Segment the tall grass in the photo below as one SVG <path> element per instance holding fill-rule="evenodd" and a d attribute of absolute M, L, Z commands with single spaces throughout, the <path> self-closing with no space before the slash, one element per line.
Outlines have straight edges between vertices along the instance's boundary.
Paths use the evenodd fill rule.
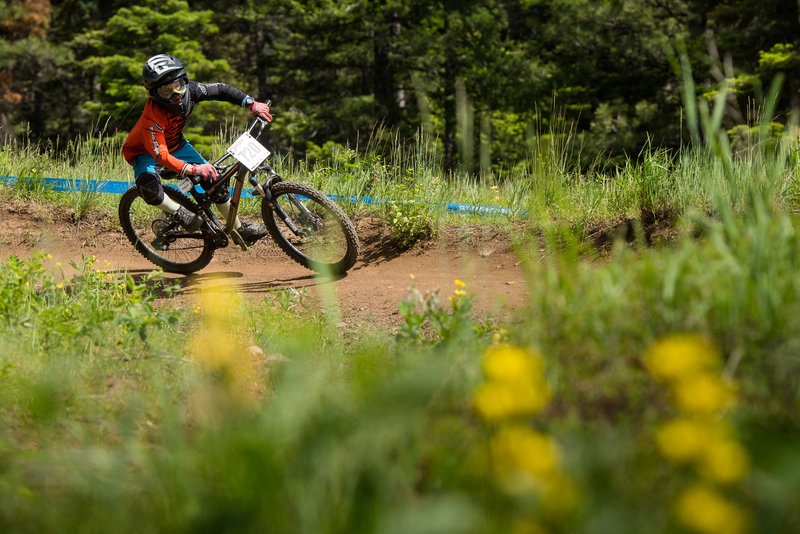
<path fill-rule="evenodd" d="M 315 159 L 301 160 L 275 153 L 271 162 L 286 179 L 302 181 L 341 199 L 341 204 L 349 216 L 377 216 L 390 223 L 405 215 L 433 232 L 443 225 L 466 218 L 447 211 L 448 203 L 508 208 L 505 217 L 543 227 L 553 224 L 581 229 L 623 219 L 673 218 L 690 211 L 707 212 L 720 203 L 740 213 L 747 208 L 749 192 L 754 185 L 765 190 L 774 202 L 795 210 L 798 197 L 796 175 L 797 157 L 790 134 L 775 138 L 764 125 L 752 128 L 757 131 L 749 146 L 739 147 L 735 154 L 720 125 L 721 119 L 716 109 L 705 112 L 702 106 L 692 114 L 704 123 L 694 125 L 693 131 L 703 131 L 708 141 L 678 152 L 649 147 L 620 167 L 600 171 L 601 167 L 579 168 L 580 139 L 564 121 L 556 118 L 548 128 L 535 124 L 520 142 L 529 146 L 527 159 L 512 166 L 499 164 L 476 173 L 444 170 L 439 142 L 421 130 L 413 139 L 402 139 L 394 132 L 378 127 L 363 146 L 347 146 L 329 143 L 314 152 Z M 41 196 L 70 205 L 78 219 L 93 208 L 114 209 L 115 198 L 79 188 L 67 195 L 49 195 L 40 178 L 57 177 L 73 180 L 131 180 L 131 172 L 120 153 L 120 137 L 97 135 L 74 140 L 63 146 L 40 146 L 23 142 L 4 146 L 0 152 L 2 175 L 20 177 L 13 187 L 19 194 Z M 211 158 L 222 153 L 240 131 L 238 123 L 230 123 L 214 139 Z M 486 220 L 479 216 L 468 216 L 470 222 Z M 785 128 L 786 133 L 794 131 L 793 123 Z M 370 204 L 355 200 L 369 198 Z"/>

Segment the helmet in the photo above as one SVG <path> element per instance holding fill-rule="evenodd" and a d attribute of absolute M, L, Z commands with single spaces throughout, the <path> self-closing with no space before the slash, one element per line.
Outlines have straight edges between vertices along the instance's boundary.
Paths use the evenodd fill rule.
<path fill-rule="evenodd" d="M 182 63 L 173 56 L 165 54 L 159 54 L 149 58 L 145 63 L 142 73 L 144 85 L 151 97 L 160 105 L 173 113 L 183 116 L 188 115 L 190 95 L 187 89 L 189 78 Z"/>

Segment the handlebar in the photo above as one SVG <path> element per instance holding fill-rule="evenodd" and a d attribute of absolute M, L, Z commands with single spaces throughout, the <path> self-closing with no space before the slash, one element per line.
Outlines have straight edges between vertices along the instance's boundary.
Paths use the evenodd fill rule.
<path fill-rule="evenodd" d="M 256 138 L 260 136 L 264 128 L 270 122 L 265 120 L 258 117 L 255 117 L 253 121 L 247 129 L 246 132 Z M 259 124 L 258 133 L 253 134 L 253 129 Z M 271 100 L 266 100 L 265 103 L 269 108 L 271 105 Z"/>
<path fill-rule="evenodd" d="M 245 132 L 258 139 L 268 123 L 270 122 L 255 116 L 254 119 L 246 129 Z M 230 154 L 225 154 L 212 163 L 218 170 L 219 174 L 223 174 L 225 169 L 222 165 L 226 160 L 232 157 Z M 271 106 L 271 100 L 266 100 L 265 103 L 268 107 Z M 195 177 L 192 177 L 192 181 L 196 184 Z M 257 127 L 257 133 L 253 132 Z"/>

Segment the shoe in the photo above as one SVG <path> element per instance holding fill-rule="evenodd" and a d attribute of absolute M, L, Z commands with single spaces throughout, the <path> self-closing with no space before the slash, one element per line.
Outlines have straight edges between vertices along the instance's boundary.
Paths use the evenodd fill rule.
<path fill-rule="evenodd" d="M 253 244 L 258 240 L 266 236 L 268 232 L 267 228 L 264 225 L 247 222 L 243 222 L 237 231 L 248 246 Z"/>
<path fill-rule="evenodd" d="M 199 229 L 202 225 L 203 221 L 202 217 L 189 211 L 185 207 L 180 207 L 172 216 L 172 220 L 179 223 L 183 228 L 189 231 L 194 231 Z"/>

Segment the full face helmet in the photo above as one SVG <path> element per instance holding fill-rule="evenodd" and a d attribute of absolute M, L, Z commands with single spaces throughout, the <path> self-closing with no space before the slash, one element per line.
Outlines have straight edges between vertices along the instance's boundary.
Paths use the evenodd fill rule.
<path fill-rule="evenodd" d="M 159 54 L 149 58 L 145 63 L 142 74 L 144 85 L 151 97 L 161 106 L 174 113 L 184 117 L 188 115 L 190 95 L 187 89 L 189 78 L 182 63 L 173 56 L 165 54 Z"/>

